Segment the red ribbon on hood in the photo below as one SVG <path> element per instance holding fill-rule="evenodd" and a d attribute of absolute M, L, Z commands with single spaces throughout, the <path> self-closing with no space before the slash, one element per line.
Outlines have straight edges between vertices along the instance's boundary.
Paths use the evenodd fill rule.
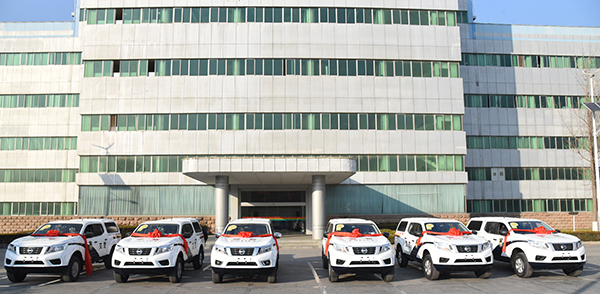
<path fill-rule="evenodd" d="M 467 234 L 472 234 L 472 232 L 468 231 L 461 231 L 454 227 L 447 232 L 442 232 L 424 231 L 423 230 L 422 235 L 417 241 L 417 246 L 421 246 L 422 245 L 421 240 L 425 234 L 437 235 L 456 236 L 461 236 Z"/>
<path fill-rule="evenodd" d="M 335 232 L 329 233 L 327 239 L 326 243 L 325 252 L 324 254 L 327 256 L 331 237 L 333 236 L 342 237 L 358 238 L 361 237 L 373 237 L 382 236 L 382 234 L 361 234 L 358 228 L 354 229 L 351 233 L 347 232 Z"/>
<path fill-rule="evenodd" d="M 172 237 L 180 237 L 183 241 L 183 246 L 186 254 L 188 253 L 188 249 L 189 247 L 186 239 L 180 234 L 171 234 L 165 235 L 160 231 L 156 228 L 154 231 L 147 234 L 136 233 L 132 233 L 131 236 L 134 237 L 144 237 L 151 238 Z"/>
<path fill-rule="evenodd" d="M 57 237 L 58 236 L 79 236 L 83 239 L 84 243 L 85 253 L 85 260 L 84 260 L 86 272 L 87 275 L 90 276 L 92 275 L 93 266 L 92 265 L 91 255 L 90 255 L 88 246 L 87 242 L 87 238 L 83 235 L 75 233 L 65 233 L 61 234 L 60 231 L 56 230 L 50 230 L 45 234 L 31 234 L 31 236 Z"/>
<path fill-rule="evenodd" d="M 272 237 L 275 241 L 275 245 L 276 243 L 277 250 L 279 250 L 278 242 L 276 238 L 271 234 L 255 235 L 251 232 L 242 231 L 237 234 L 238 235 L 228 234 L 223 234 L 220 236 L 229 237 L 239 237 L 243 238 L 262 237 Z"/>
<path fill-rule="evenodd" d="M 515 231 L 516 232 L 528 232 L 538 234 L 549 234 L 557 232 L 554 230 L 547 230 L 544 226 L 540 226 L 532 230 L 526 229 L 512 229 L 504 236 L 504 240 L 502 248 L 502 252 L 505 252 L 507 244 L 507 239 L 511 232 Z"/>

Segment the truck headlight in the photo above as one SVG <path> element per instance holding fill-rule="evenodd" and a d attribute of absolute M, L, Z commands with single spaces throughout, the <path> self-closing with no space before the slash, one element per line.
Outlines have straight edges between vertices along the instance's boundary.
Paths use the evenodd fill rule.
<path fill-rule="evenodd" d="M 389 244 L 381 246 L 380 251 L 380 253 L 383 253 L 391 250 L 392 248 L 393 247 Z"/>
<path fill-rule="evenodd" d="M 270 252 L 272 249 L 272 245 L 267 245 L 269 246 L 263 246 L 259 248 L 258 253 L 259 254 Z"/>
<path fill-rule="evenodd" d="M 482 251 L 486 251 L 487 250 L 491 247 L 491 243 L 488 241 L 486 242 L 482 245 Z"/>
<path fill-rule="evenodd" d="M 214 245 L 213 248 L 216 251 L 224 254 L 228 254 L 226 248 L 222 246 L 218 245 Z"/>
<path fill-rule="evenodd" d="M 351 252 L 350 248 L 346 247 L 346 246 L 330 243 L 330 245 L 328 245 L 334 249 L 334 250 L 342 252 L 349 253 Z"/>
<path fill-rule="evenodd" d="M 583 247 L 583 245 L 582 241 L 579 241 L 575 243 L 575 246 L 576 250 Z"/>
<path fill-rule="evenodd" d="M 446 243 L 440 242 L 434 242 L 435 245 L 437 249 L 448 251 L 452 252 L 453 250 L 452 245 Z"/>
<path fill-rule="evenodd" d="M 59 252 L 65 250 L 67 246 L 67 244 L 58 244 L 60 245 L 56 245 L 50 246 L 46 252 L 46 254 L 57 252 Z"/>
<path fill-rule="evenodd" d="M 528 240 L 529 245 L 535 248 L 549 250 L 550 248 L 548 244 L 544 242 L 531 240 Z"/>
<path fill-rule="evenodd" d="M 7 248 L 8 251 L 12 251 L 10 252 L 16 253 L 16 246 L 13 244 L 9 244 Z"/>
<path fill-rule="evenodd" d="M 126 249 L 122 245 L 118 245 L 115 247 L 115 251 L 119 252 L 123 254 L 125 254 Z"/>
<path fill-rule="evenodd" d="M 171 251 L 173 247 L 173 244 L 169 244 L 171 245 L 165 245 L 158 247 L 155 253 L 155 255 L 163 253 L 166 253 Z"/>

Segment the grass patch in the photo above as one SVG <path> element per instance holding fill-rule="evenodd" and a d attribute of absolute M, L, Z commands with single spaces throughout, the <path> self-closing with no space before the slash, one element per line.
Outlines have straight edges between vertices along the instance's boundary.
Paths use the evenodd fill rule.
<path fill-rule="evenodd" d="M 582 241 L 600 241 L 600 233 L 599 231 L 585 230 L 571 231 L 573 230 L 561 230 L 562 233 L 564 233 L 572 235 L 577 237 Z"/>

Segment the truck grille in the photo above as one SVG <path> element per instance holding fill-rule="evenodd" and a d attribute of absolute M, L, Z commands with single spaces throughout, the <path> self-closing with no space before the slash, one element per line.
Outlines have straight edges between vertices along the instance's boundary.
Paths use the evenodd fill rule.
<path fill-rule="evenodd" d="M 463 253 L 474 253 L 478 252 L 478 245 L 470 245 L 464 246 L 458 245 L 456 246 L 458 251 L 458 252 Z"/>
<path fill-rule="evenodd" d="M 232 256 L 252 256 L 254 252 L 254 248 L 230 248 Z"/>
<path fill-rule="evenodd" d="M 37 255 L 41 253 L 43 247 L 19 247 L 19 253 L 23 255 Z"/>
<path fill-rule="evenodd" d="M 375 254 L 375 247 L 353 247 L 353 250 L 354 254 L 359 255 L 370 255 Z"/>
<path fill-rule="evenodd" d="M 574 243 L 555 243 L 557 244 L 552 244 L 554 248 L 555 251 L 572 251 L 574 247 L 573 244 Z"/>
<path fill-rule="evenodd" d="M 150 255 L 150 253 L 152 248 L 129 248 L 129 255 L 135 255 L 139 256 L 142 255 Z"/>

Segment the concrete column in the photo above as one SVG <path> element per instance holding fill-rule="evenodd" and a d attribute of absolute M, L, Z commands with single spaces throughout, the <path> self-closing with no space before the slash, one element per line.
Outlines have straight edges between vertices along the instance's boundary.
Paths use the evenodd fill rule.
<path fill-rule="evenodd" d="M 229 210 L 229 176 L 216 176 L 215 185 L 215 233 L 223 233 L 225 227 L 228 222 Z"/>
<path fill-rule="evenodd" d="M 325 175 L 312 175 L 312 200 L 312 233 L 313 239 L 321 239 L 325 231 L 326 220 L 325 197 Z"/>

